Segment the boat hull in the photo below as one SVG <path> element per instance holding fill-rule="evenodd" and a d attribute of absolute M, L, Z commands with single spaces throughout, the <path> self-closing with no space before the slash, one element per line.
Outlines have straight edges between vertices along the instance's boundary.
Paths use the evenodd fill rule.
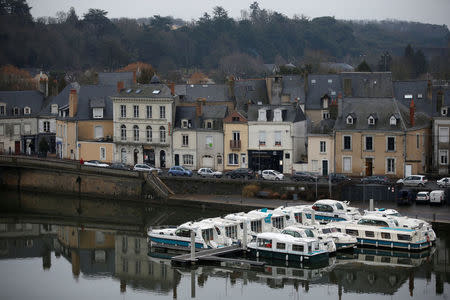
<path fill-rule="evenodd" d="M 392 241 L 381 240 L 377 240 L 364 238 L 357 238 L 358 242 L 358 246 L 370 247 L 383 248 L 398 249 L 412 251 L 421 251 L 430 248 L 433 243 L 425 240 L 417 243 Z"/>
<path fill-rule="evenodd" d="M 184 240 L 179 238 L 177 239 L 161 236 L 155 236 L 149 235 L 149 237 L 151 244 L 156 244 L 161 247 L 162 246 L 167 245 L 172 246 L 183 247 L 187 249 L 185 250 L 189 250 L 191 244 L 189 239 Z M 195 248 L 198 249 L 203 249 L 207 248 L 202 243 L 196 242 L 195 244 Z"/>
<path fill-rule="evenodd" d="M 280 260 L 296 262 L 309 263 L 316 263 L 330 259 L 329 258 L 329 253 L 327 252 L 316 253 L 312 255 L 295 254 L 289 253 L 277 252 L 268 250 L 264 250 L 257 248 L 249 248 L 249 253 L 253 256 L 259 258 L 266 258 Z"/>

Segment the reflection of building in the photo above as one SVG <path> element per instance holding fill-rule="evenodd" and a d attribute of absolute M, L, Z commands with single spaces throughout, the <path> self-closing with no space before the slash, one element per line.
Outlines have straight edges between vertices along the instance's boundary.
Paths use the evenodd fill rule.
<path fill-rule="evenodd" d="M 148 249 L 147 238 L 141 236 L 121 235 L 117 235 L 115 246 L 115 276 L 119 278 L 121 282 L 121 291 L 125 290 L 127 285 L 138 288 L 142 288 L 167 293 L 178 285 L 181 276 L 175 269 L 171 268 L 170 261 L 155 259 L 148 256 Z"/>
<path fill-rule="evenodd" d="M 67 226 L 61 226 L 58 230 L 58 240 L 60 244 L 62 254 L 72 263 L 72 271 L 75 276 L 78 276 L 81 272 L 92 275 L 99 274 L 108 274 L 112 275 L 114 272 L 114 253 L 115 237 L 113 233 L 93 230 L 87 230 L 82 228 Z"/>

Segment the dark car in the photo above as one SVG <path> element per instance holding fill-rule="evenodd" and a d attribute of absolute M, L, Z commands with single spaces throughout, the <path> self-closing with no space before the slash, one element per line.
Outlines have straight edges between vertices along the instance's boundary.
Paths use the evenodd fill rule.
<path fill-rule="evenodd" d="M 228 178 L 233 178 L 231 179 L 238 178 L 245 178 L 250 179 L 254 178 L 254 171 L 250 169 L 246 168 L 239 168 L 225 173 L 225 176 Z"/>
<path fill-rule="evenodd" d="M 122 163 L 114 163 L 110 165 L 110 168 L 124 170 L 131 170 L 131 168 L 126 165 Z"/>
<path fill-rule="evenodd" d="M 294 172 L 294 174 L 292 176 L 293 180 L 298 181 L 304 181 L 315 182 L 317 178 L 317 175 L 314 174 L 309 172 L 303 172 L 297 171 L 299 172 Z"/>
<path fill-rule="evenodd" d="M 391 182 L 387 176 L 381 176 L 375 175 L 373 176 L 369 176 L 361 179 L 361 183 L 366 183 L 383 184 L 387 184 Z"/>
<path fill-rule="evenodd" d="M 351 178 L 343 174 L 335 173 L 330 173 L 328 179 L 331 180 L 332 183 L 345 182 L 351 181 Z"/>
<path fill-rule="evenodd" d="M 415 199 L 415 194 L 413 191 L 406 189 L 400 189 L 397 194 L 396 200 L 397 204 L 401 205 L 404 204 L 408 204 L 406 205 L 412 204 L 414 199 Z"/>

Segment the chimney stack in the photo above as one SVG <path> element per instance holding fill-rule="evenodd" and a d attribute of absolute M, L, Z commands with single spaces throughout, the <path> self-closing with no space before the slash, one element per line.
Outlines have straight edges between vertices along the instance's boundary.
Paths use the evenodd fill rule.
<path fill-rule="evenodd" d="M 133 84 L 136 84 L 137 81 L 136 76 L 136 71 L 133 71 Z"/>
<path fill-rule="evenodd" d="M 427 98 L 430 102 L 432 99 L 432 84 L 431 80 L 428 80 L 427 85 Z"/>
<path fill-rule="evenodd" d="M 76 89 L 72 89 L 70 90 L 69 101 L 69 117 L 73 118 L 77 113 L 78 98 L 77 91 Z"/>
<path fill-rule="evenodd" d="M 342 116 L 342 110 L 343 102 L 342 104 L 343 98 L 342 100 L 342 95 L 339 91 L 337 100 L 338 112 L 338 118 L 341 118 Z"/>
<path fill-rule="evenodd" d="M 117 81 L 117 92 L 120 93 L 122 89 L 123 90 L 124 88 L 124 83 L 123 81 L 119 81 L 118 83 Z"/>
<path fill-rule="evenodd" d="M 199 117 L 202 115 L 202 114 L 203 99 L 202 98 L 198 98 L 196 104 L 196 116 Z"/>
<path fill-rule="evenodd" d="M 173 82 L 169 84 L 169 87 L 171 91 L 171 95 L 174 96 L 175 94 L 175 82 L 174 84 Z"/>
<path fill-rule="evenodd" d="M 412 127 L 415 126 L 415 104 L 413 98 L 410 103 L 410 123 Z"/>

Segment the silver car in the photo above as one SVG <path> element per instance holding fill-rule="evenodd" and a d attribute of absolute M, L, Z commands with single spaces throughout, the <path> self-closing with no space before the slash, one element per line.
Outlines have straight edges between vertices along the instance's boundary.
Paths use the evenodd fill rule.
<path fill-rule="evenodd" d="M 218 178 L 222 177 L 222 172 L 218 171 L 215 171 L 210 168 L 200 168 L 197 172 L 198 175 L 204 177 L 213 177 Z"/>
<path fill-rule="evenodd" d="M 424 187 L 425 185 L 428 181 L 424 175 L 412 175 L 407 177 L 406 177 L 397 181 L 398 184 L 402 184 L 406 186 L 419 186 Z"/>
<path fill-rule="evenodd" d="M 153 167 L 146 164 L 136 164 L 133 169 L 133 170 L 137 171 L 141 171 L 152 172 L 156 171 L 158 175 L 160 175 L 162 174 L 162 170 L 158 168 Z"/>
<path fill-rule="evenodd" d="M 439 180 L 437 180 L 437 185 L 440 187 L 446 187 L 450 186 L 450 177 L 445 177 Z"/>
<path fill-rule="evenodd" d="M 284 175 L 281 173 L 277 171 L 273 170 L 263 170 L 262 173 L 262 178 L 266 180 L 282 180 L 284 179 Z"/>
<path fill-rule="evenodd" d="M 430 200 L 430 193 L 426 191 L 420 191 L 422 192 L 418 192 L 416 196 L 416 203 L 419 202 L 423 203 L 424 202 L 429 202 Z"/>
<path fill-rule="evenodd" d="M 109 167 L 109 165 L 105 163 L 103 163 L 97 160 L 91 160 L 90 161 L 86 161 L 85 160 L 84 165 L 90 166 L 103 167 Z"/>

